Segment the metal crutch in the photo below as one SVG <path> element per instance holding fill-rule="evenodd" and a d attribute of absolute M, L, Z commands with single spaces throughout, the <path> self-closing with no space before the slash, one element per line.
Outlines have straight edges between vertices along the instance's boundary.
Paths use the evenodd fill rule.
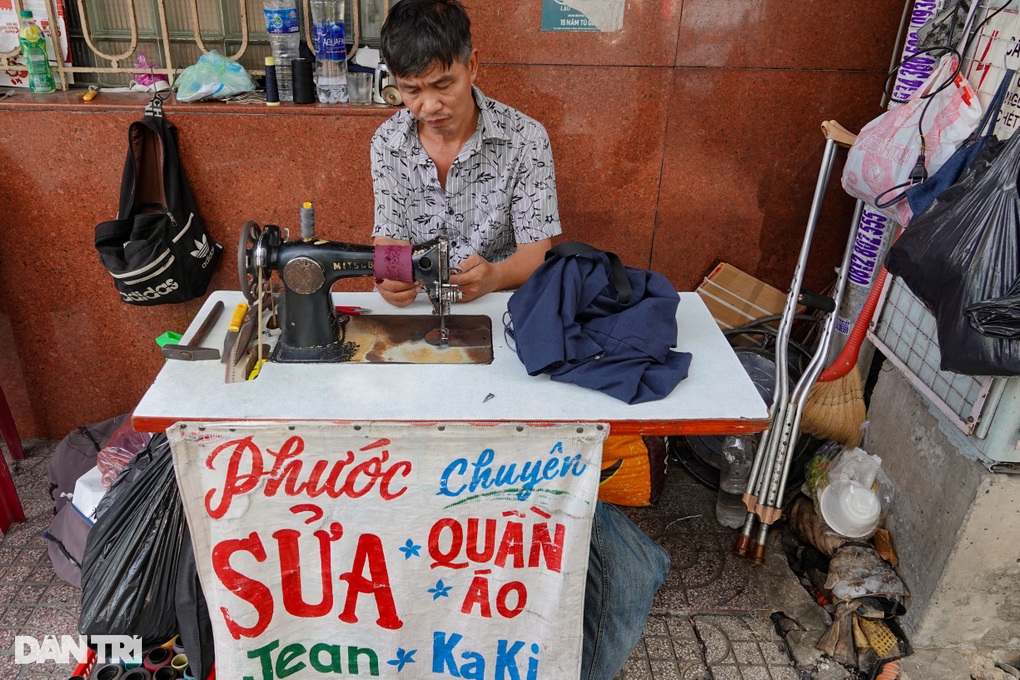
<path fill-rule="evenodd" d="M 781 516 L 781 503 L 792 458 L 792 452 L 797 440 L 803 407 L 808 394 L 824 364 L 835 326 L 837 309 L 844 290 L 862 205 L 858 202 L 840 269 L 833 303 L 827 306 L 828 316 L 818 347 L 807 368 L 791 393 L 789 389 L 788 358 L 788 345 L 810 249 L 838 146 L 851 146 L 855 137 L 833 120 L 821 123 L 826 143 L 805 233 L 780 325 L 776 345 L 776 387 L 770 412 L 770 427 L 763 433 L 757 449 L 743 499 L 748 511 L 744 526 L 733 548 L 735 554 L 750 558 L 757 564 L 763 564 L 765 547 L 769 526 Z M 755 524 L 759 519 L 761 524 L 756 541 L 752 544 Z"/>

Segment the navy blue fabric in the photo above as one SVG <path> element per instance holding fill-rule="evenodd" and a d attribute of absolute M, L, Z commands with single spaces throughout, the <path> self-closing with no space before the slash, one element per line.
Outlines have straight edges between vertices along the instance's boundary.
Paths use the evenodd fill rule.
<path fill-rule="evenodd" d="M 515 340 L 517 353 L 530 375 L 547 374 L 554 380 L 573 383 L 603 392 L 628 403 L 635 404 L 664 398 L 687 376 L 692 357 L 690 353 L 672 351 L 677 339 L 676 309 L 680 301 L 676 291 L 663 275 L 641 269 L 625 268 L 633 293 L 630 302 L 621 303 L 610 280 L 612 265 L 606 253 L 600 252 L 548 258 L 509 299 L 508 306 L 512 326 L 507 331 Z"/>
<path fill-rule="evenodd" d="M 984 146 L 987 141 L 988 137 L 980 137 L 976 139 L 968 138 L 939 169 L 936 173 L 926 180 L 907 189 L 905 193 L 913 216 L 919 215 L 933 203 L 940 194 L 954 184 Z"/>
<path fill-rule="evenodd" d="M 960 146 L 930 178 L 907 189 L 905 193 L 913 216 L 919 215 L 932 204 L 941 193 L 957 182 L 963 172 L 971 163 L 985 145 L 992 134 L 1003 102 L 1016 72 L 1011 69 L 1005 73 L 996 92 L 976 130 Z"/>

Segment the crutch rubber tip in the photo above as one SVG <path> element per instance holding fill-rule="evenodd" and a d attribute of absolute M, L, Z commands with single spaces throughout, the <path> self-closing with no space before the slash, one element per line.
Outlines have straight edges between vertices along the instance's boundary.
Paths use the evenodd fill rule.
<path fill-rule="evenodd" d="M 741 557 L 747 557 L 749 553 L 751 542 L 751 537 L 741 534 L 736 541 L 732 550 L 733 553 Z"/>
<path fill-rule="evenodd" d="M 765 563 L 765 545 L 761 544 L 756 544 L 753 548 L 750 559 L 756 566 L 763 566 Z"/>

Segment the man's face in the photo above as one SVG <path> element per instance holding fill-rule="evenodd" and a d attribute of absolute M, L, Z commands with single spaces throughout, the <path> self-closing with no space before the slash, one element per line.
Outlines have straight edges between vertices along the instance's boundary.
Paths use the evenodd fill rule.
<path fill-rule="evenodd" d="M 473 50 L 468 62 L 454 61 L 448 69 L 436 62 L 422 75 L 403 78 L 397 76 L 396 81 L 404 102 L 410 111 L 426 130 L 436 135 L 445 136 L 474 132 L 476 108 L 471 89 L 478 67 L 477 50 Z"/>

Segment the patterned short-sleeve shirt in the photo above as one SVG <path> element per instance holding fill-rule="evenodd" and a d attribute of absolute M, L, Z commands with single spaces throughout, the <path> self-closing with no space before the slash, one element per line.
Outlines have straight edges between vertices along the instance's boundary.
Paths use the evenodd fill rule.
<path fill-rule="evenodd" d="M 421 243 L 439 235 L 444 228 L 451 242 L 451 263 L 457 265 L 474 252 L 491 262 L 500 262 L 514 253 L 518 244 L 541 241 L 561 233 L 552 155 L 548 136 L 542 124 L 508 106 L 485 97 L 476 87 L 472 91 L 480 111 L 477 128 L 448 170 L 445 191 L 439 181 L 435 165 L 420 143 L 416 118 L 404 108 L 379 127 L 371 142 L 375 213 L 373 235 Z"/>

